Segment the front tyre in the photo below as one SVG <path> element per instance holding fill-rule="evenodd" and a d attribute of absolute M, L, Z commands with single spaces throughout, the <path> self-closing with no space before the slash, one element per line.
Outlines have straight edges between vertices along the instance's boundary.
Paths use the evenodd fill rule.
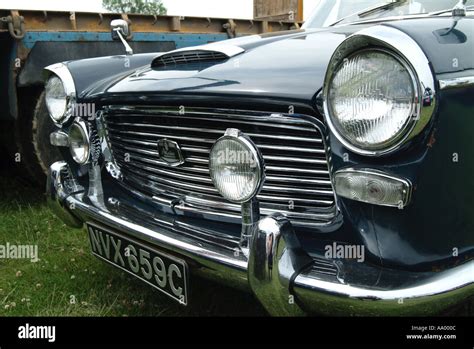
<path fill-rule="evenodd" d="M 21 99 L 20 110 L 20 116 L 16 126 L 17 136 L 17 144 L 19 148 L 21 156 L 21 163 L 24 168 L 32 180 L 40 184 L 44 184 L 49 166 L 55 162 L 61 160 L 61 155 L 58 149 L 50 144 L 50 134 L 58 129 L 51 120 L 46 106 L 45 97 L 45 92 L 41 91 Z"/>

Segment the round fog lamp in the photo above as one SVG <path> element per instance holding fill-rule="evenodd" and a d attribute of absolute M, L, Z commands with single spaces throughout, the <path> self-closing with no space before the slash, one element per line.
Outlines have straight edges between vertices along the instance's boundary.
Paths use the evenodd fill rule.
<path fill-rule="evenodd" d="M 87 127 L 84 122 L 80 121 L 75 121 L 70 128 L 69 135 L 70 151 L 73 158 L 78 164 L 82 165 L 87 163 L 89 159 L 90 155 L 90 143 L 88 134 Z"/>
<path fill-rule="evenodd" d="M 260 190 L 264 180 L 264 163 L 261 155 L 254 143 L 240 131 L 235 129 L 228 129 L 223 137 L 216 142 L 211 150 L 209 163 L 210 175 L 214 185 L 220 194 L 229 201 L 236 203 L 243 203 L 248 201 L 257 195 Z"/>

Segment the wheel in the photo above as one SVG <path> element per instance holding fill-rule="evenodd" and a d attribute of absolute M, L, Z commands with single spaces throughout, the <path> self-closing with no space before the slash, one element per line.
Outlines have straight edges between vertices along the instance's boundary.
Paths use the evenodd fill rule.
<path fill-rule="evenodd" d="M 44 185 L 48 169 L 51 164 L 61 159 L 61 155 L 58 149 L 50 144 L 50 134 L 58 129 L 54 124 L 50 118 L 47 110 L 44 90 L 34 92 L 30 91 L 21 98 L 19 108 L 20 113 L 16 127 L 16 141 L 20 156 L 20 163 L 27 172 L 30 179 L 39 184 Z"/>

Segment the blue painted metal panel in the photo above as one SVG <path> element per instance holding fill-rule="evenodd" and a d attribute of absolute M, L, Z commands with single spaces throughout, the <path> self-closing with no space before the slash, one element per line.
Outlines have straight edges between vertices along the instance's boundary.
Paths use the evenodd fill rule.
<path fill-rule="evenodd" d="M 160 33 L 134 32 L 132 41 L 138 42 L 147 41 L 172 41 L 176 43 L 176 48 L 181 48 L 195 46 L 205 44 L 211 42 L 220 41 L 228 39 L 228 37 L 225 33 L 219 34 L 177 33 Z M 26 48 L 31 49 L 37 41 L 85 41 L 112 41 L 110 33 L 106 32 L 36 32 L 32 31 L 28 33 L 22 41 Z"/>

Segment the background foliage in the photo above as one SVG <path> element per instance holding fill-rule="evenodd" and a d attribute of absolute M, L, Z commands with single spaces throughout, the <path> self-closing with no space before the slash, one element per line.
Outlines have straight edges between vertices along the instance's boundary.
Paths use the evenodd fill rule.
<path fill-rule="evenodd" d="M 142 14 L 155 15 L 165 15 L 167 11 L 161 0 L 103 0 L 103 7 L 110 11 L 122 13 Z"/>

